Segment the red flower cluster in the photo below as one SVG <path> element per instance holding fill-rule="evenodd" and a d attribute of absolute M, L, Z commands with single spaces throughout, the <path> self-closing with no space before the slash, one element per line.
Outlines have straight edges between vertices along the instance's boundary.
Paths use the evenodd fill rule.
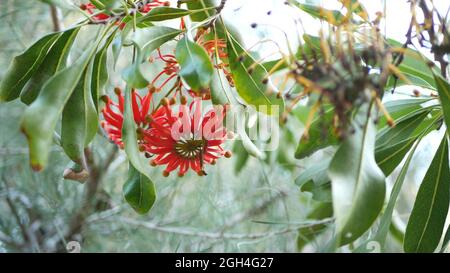
<path fill-rule="evenodd" d="M 196 99 L 188 107 L 186 97 L 182 96 L 178 109 L 174 109 L 175 100 L 163 99 L 158 109 L 152 109 L 152 93 L 148 92 L 146 96 L 142 97 L 133 89 L 132 100 L 132 105 L 134 120 L 138 128 L 138 142 L 141 151 L 146 153 L 146 157 L 155 157 L 151 162 L 151 166 L 166 165 L 163 175 L 167 176 L 173 171 L 178 169 L 178 176 L 183 176 L 190 168 L 199 175 L 206 175 L 204 168 L 205 163 L 214 165 L 217 159 L 223 156 L 231 158 L 231 152 L 225 150 L 220 146 L 227 140 L 227 130 L 222 126 L 227 108 L 209 110 L 206 114 L 202 114 L 201 100 Z M 115 92 L 118 98 L 118 103 L 111 100 L 107 95 L 102 98 L 106 105 L 102 112 L 104 119 L 101 125 L 111 140 L 123 149 L 122 132 L 124 105 L 124 97 L 120 89 L 116 88 Z"/>
<path fill-rule="evenodd" d="M 211 100 L 210 91 L 202 92 L 191 90 L 182 80 L 179 74 L 180 68 L 175 56 L 171 54 L 163 54 L 158 48 L 157 55 L 148 61 L 153 62 L 158 59 L 164 63 L 163 69 L 158 73 L 149 84 L 147 94 L 142 97 L 134 89 L 132 96 L 132 105 L 134 120 L 137 126 L 137 141 L 141 152 L 145 153 L 147 158 L 152 158 L 150 163 L 152 166 L 165 165 L 164 176 L 168 176 L 171 172 L 177 170 L 179 176 L 184 176 L 190 168 L 201 176 L 206 174 L 204 168 L 205 164 L 214 165 L 219 157 L 231 157 L 231 152 L 223 150 L 222 144 L 227 140 L 227 132 L 223 125 L 226 110 L 223 106 L 209 111 L 203 115 L 201 107 L 202 100 Z M 122 132 L 124 103 L 124 97 L 120 89 L 116 88 L 117 103 L 106 96 L 102 99 L 106 104 L 102 112 L 104 119 L 101 125 L 108 136 L 114 143 L 123 148 Z M 226 47 L 226 42 L 220 39 L 208 39 L 207 31 L 200 30 L 195 37 L 196 42 L 203 47 L 212 60 L 227 58 Z M 157 106 L 153 104 L 152 100 L 154 92 L 159 92 L 166 87 L 169 91 Z M 167 6 L 169 2 L 153 1 L 142 8 L 140 12 L 146 13 L 156 6 Z M 226 63 L 219 63 L 215 67 L 224 71 L 227 78 L 232 86 L 233 82 Z M 93 15 L 93 7 L 89 6 L 85 9 Z M 189 103 L 186 95 L 191 95 L 193 102 Z M 182 18 L 180 28 L 186 28 Z M 101 21 L 98 14 L 93 17 Z M 176 103 L 178 96 L 180 103 Z M 103 20 L 108 17 L 101 16 Z"/>
<path fill-rule="evenodd" d="M 82 4 L 80 5 L 80 9 L 85 10 L 88 14 L 93 15 L 93 18 L 98 21 L 103 21 L 108 20 L 112 17 L 111 16 L 105 13 L 100 13 L 97 11 L 97 7 L 91 3 L 87 3 L 89 4 Z M 147 13 L 151 11 L 153 8 L 157 7 L 166 6 L 170 6 L 170 1 L 165 1 L 155 0 L 145 5 L 138 11 L 142 13 Z"/>

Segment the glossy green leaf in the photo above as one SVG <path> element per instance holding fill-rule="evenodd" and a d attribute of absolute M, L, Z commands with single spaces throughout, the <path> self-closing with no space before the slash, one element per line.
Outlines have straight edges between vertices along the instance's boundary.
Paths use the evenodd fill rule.
<path fill-rule="evenodd" d="M 435 76 L 436 86 L 439 94 L 439 98 L 442 106 L 442 109 L 444 116 L 445 123 L 447 128 L 447 132 L 450 133 L 450 83 L 446 80 L 444 79 L 440 76 L 435 74 Z"/>
<path fill-rule="evenodd" d="M 301 192 L 310 192 L 314 200 L 322 202 L 332 202 L 331 193 L 331 185 L 330 180 L 327 173 L 331 159 L 326 159 L 322 161 L 314 164 L 310 167 L 302 171 L 295 181 L 296 185 L 300 186 Z"/>
<path fill-rule="evenodd" d="M 33 75 L 25 86 L 20 95 L 21 101 L 27 104 L 32 103 L 37 97 L 42 87 L 48 79 L 49 79 L 57 72 L 65 68 L 66 67 L 70 51 L 77 35 L 79 33 L 80 27 L 76 27 L 78 28 L 73 28 L 66 31 L 60 36 L 51 48 L 48 53 L 45 57 L 42 63 Z"/>
<path fill-rule="evenodd" d="M 107 64 L 108 58 L 108 49 L 116 35 L 116 31 L 114 31 L 108 38 L 103 46 L 96 54 L 93 63 L 93 67 L 91 85 L 91 92 L 96 111 L 98 112 L 98 101 L 101 96 L 105 93 L 104 89 L 108 81 L 109 77 Z"/>
<path fill-rule="evenodd" d="M 376 232 L 368 241 L 368 242 L 375 241 L 379 243 L 382 249 L 384 249 L 385 244 L 387 236 L 389 231 L 392 231 L 393 226 L 392 219 L 395 206 L 402 187 L 408 172 L 413 157 L 417 148 L 424 136 L 426 136 L 433 128 L 433 123 L 428 123 L 427 126 L 428 126 L 420 135 L 417 139 L 408 155 L 402 168 L 396 179 L 390 195 L 389 201 L 386 207 L 380 220 L 380 223 Z M 360 247 L 358 252 L 369 250 L 366 242 Z"/>
<path fill-rule="evenodd" d="M 98 128 L 98 123 L 97 114 L 94 102 L 91 95 L 91 87 L 94 62 L 92 62 L 85 70 L 85 72 L 66 104 L 62 114 L 61 137 L 61 143 L 65 153 L 70 159 L 79 164 L 82 164 L 84 160 L 84 151 L 87 146 L 95 136 Z"/>
<path fill-rule="evenodd" d="M 26 136 L 29 144 L 30 158 L 30 162 L 33 169 L 40 170 L 46 166 L 55 128 L 60 115 L 65 105 L 69 99 L 81 78 L 88 64 L 95 52 L 96 45 L 94 42 L 75 63 L 62 70 L 49 79 L 42 88 L 38 97 L 25 111 L 21 123 L 21 129 Z"/>
<path fill-rule="evenodd" d="M 335 153 L 329 168 L 329 176 L 332 182 L 332 192 L 334 213 L 336 220 L 336 229 L 338 245 L 344 245 L 354 241 L 367 231 L 372 225 L 379 214 L 383 206 L 385 195 L 385 176 L 376 163 L 374 154 L 375 144 L 376 129 L 372 118 L 367 117 L 367 110 L 361 108 L 355 120 L 355 124 L 363 124 L 362 129 L 359 125 L 354 126 L 356 132 L 348 136 Z"/>
<path fill-rule="evenodd" d="M 228 33 L 227 42 L 227 46 L 229 57 L 229 62 L 236 89 L 241 98 L 247 103 L 254 106 L 259 111 L 270 115 L 274 114 L 278 114 L 284 111 L 284 102 L 282 98 L 278 98 L 276 89 L 267 77 L 267 72 L 261 64 L 255 64 L 255 60 L 237 41 L 230 33 Z M 273 111 L 272 106 L 278 107 L 278 110 Z M 251 67 L 252 73 L 247 70 Z"/>
<path fill-rule="evenodd" d="M 145 163 L 139 150 L 139 147 L 137 141 L 137 128 L 133 118 L 132 101 L 132 93 L 131 88 L 127 85 L 125 92 L 125 100 L 124 119 L 122 131 L 122 136 L 124 143 L 124 148 L 130 163 L 130 171 L 133 174 L 124 187 L 125 198 L 138 213 L 145 213 L 149 211 L 155 202 L 156 196 L 156 190 L 153 182 L 148 175 L 149 171 L 149 165 Z"/>
<path fill-rule="evenodd" d="M 450 173 L 448 147 L 447 135 L 445 135 L 420 186 L 407 226 L 405 235 L 404 248 L 405 252 L 433 252 L 437 247 L 441 238 L 450 203 Z"/>
<path fill-rule="evenodd" d="M 418 110 L 415 114 L 411 116 L 396 123 L 396 125 L 392 128 L 388 126 L 380 131 L 377 135 L 376 143 L 376 147 L 379 148 L 392 145 L 396 143 L 400 142 L 410 137 L 417 127 L 421 124 L 428 114 L 428 111 L 424 111 Z"/>
<path fill-rule="evenodd" d="M 190 87 L 194 92 L 201 93 L 208 89 L 214 72 L 214 68 L 206 51 L 203 47 L 195 43 L 186 36 L 178 42 L 175 55 L 180 67 L 179 74 L 182 78 Z"/>
<path fill-rule="evenodd" d="M 223 70 L 221 69 L 215 68 L 213 74 L 213 76 L 210 87 L 211 96 L 211 100 L 214 105 L 224 105 L 228 103 L 230 103 L 229 98 L 229 97 L 232 92 L 232 88 L 229 83 Z M 213 65 L 217 65 L 218 61 L 216 59 Z"/>
<path fill-rule="evenodd" d="M 148 177 L 141 173 L 130 163 L 129 168 L 128 178 L 126 182 L 123 187 L 123 191 L 125 199 L 136 212 L 140 214 L 147 214 L 152 207 L 154 203 L 156 198 L 154 186 L 152 181 Z"/>
<path fill-rule="evenodd" d="M 155 7 L 149 12 L 145 15 L 137 20 L 138 23 L 147 22 L 165 21 L 166 20 L 174 19 L 186 16 L 192 13 L 192 11 L 184 9 L 169 7 Z"/>
<path fill-rule="evenodd" d="M 297 247 L 298 251 L 302 251 L 303 248 L 310 242 L 319 235 L 324 232 L 327 228 L 327 224 L 319 224 L 321 225 L 316 225 L 309 227 L 300 228 L 298 232 L 297 241 Z M 333 208 L 332 203 L 321 203 L 307 215 L 307 219 L 314 220 L 322 220 L 333 216 Z"/>
<path fill-rule="evenodd" d="M 196 0 L 194 1 L 190 1 L 186 2 L 188 9 L 192 11 L 198 10 L 202 10 L 204 11 L 199 11 L 194 13 L 190 15 L 191 20 L 195 22 L 199 22 L 204 20 L 216 14 L 216 11 L 213 9 L 207 9 L 217 6 L 217 5 L 219 1 L 213 0 Z"/>
<path fill-rule="evenodd" d="M 333 112 L 333 108 L 327 108 L 323 116 L 317 114 L 313 120 L 308 131 L 308 136 L 302 135 L 296 150 L 295 156 L 297 159 L 301 159 L 311 155 L 317 151 L 332 145 L 335 145 L 339 143 L 339 139 L 334 132 L 332 127 L 326 124 L 332 124 Z M 306 107 L 300 107 L 294 110 L 295 115 L 302 115 L 303 117 L 309 113 L 309 110 L 301 111 L 301 109 Z"/>
<path fill-rule="evenodd" d="M 24 86 L 36 71 L 43 61 L 48 51 L 61 34 L 60 32 L 54 33 L 45 36 L 36 42 L 23 53 L 13 59 L 0 84 L 0 102 L 11 101 L 18 98 Z"/>

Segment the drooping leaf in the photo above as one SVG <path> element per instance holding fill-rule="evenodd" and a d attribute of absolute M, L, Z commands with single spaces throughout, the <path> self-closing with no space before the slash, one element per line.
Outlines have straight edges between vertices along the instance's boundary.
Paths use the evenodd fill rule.
<path fill-rule="evenodd" d="M 152 181 L 148 177 L 141 173 L 130 163 L 129 166 L 128 178 L 126 182 L 123 187 L 123 191 L 125 199 L 136 212 L 140 214 L 146 214 L 152 207 L 154 203 L 156 198 L 154 186 Z"/>
<path fill-rule="evenodd" d="M 163 21 L 167 20 L 174 19 L 186 16 L 192 13 L 192 11 L 190 10 L 183 9 L 179 8 L 167 7 L 155 7 L 149 12 L 148 13 L 137 20 L 138 23 L 149 22 Z"/>
<path fill-rule="evenodd" d="M 81 164 L 84 160 L 84 150 L 94 137 L 98 128 L 98 123 L 97 114 L 94 102 L 91 95 L 92 75 L 94 62 L 91 62 L 86 69 L 76 88 L 75 89 L 67 102 L 62 113 L 61 138 L 61 143 L 65 153 L 70 159 L 79 164 Z"/>
<path fill-rule="evenodd" d="M 280 113 L 284 111 L 284 103 L 283 99 L 278 97 L 276 87 L 271 83 L 266 70 L 261 64 L 255 64 L 256 62 L 254 58 L 245 50 L 230 33 L 227 33 L 227 48 L 229 56 L 229 63 L 236 89 L 241 98 L 247 103 L 254 106 L 259 111 L 271 115 Z M 251 73 L 248 72 L 250 67 Z"/>
<path fill-rule="evenodd" d="M 65 68 L 66 67 L 70 51 L 72 47 L 76 37 L 81 27 L 77 27 L 68 30 L 63 33 L 57 40 L 51 48 L 39 67 L 33 75 L 25 86 L 20 95 L 21 101 L 27 104 L 31 103 L 35 100 L 38 95 L 41 88 L 49 78 L 50 78 L 57 72 Z"/>
<path fill-rule="evenodd" d="M 24 86 L 36 71 L 43 61 L 48 51 L 57 39 L 61 36 L 60 32 L 47 35 L 40 39 L 31 46 L 23 53 L 13 59 L 0 84 L 0 102 L 11 101 L 18 98 Z"/>
<path fill-rule="evenodd" d="M 361 108 L 355 120 L 356 124 L 363 124 L 362 129 L 359 125 L 354 125 L 355 133 L 348 136 L 335 153 L 329 168 L 329 176 L 332 182 L 332 192 L 334 213 L 336 220 L 336 233 L 338 245 L 345 245 L 357 239 L 365 232 L 369 229 L 379 214 L 383 206 L 385 195 L 385 176 L 376 163 L 374 154 L 376 130 L 372 117 L 368 117 L 367 109 Z"/>
<path fill-rule="evenodd" d="M 91 88 L 91 92 L 93 101 L 95 105 L 95 109 L 96 109 L 98 113 L 98 101 L 101 96 L 105 93 L 104 89 L 109 78 L 107 63 L 108 57 L 108 49 L 116 35 L 116 31 L 114 31 L 108 38 L 103 46 L 96 54 L 94 59 L 92 75 Z"/>
<path fill-rule="evenodd" d="M 185 36 L 185 37 L 178 42 L 175 55 L 180 67 L 179 74 L 182 78 L 190 87 L 195 93 L 202 93 L 208 89 L 214 72 L 214 69 L 210 59 L 205 49 L 201 46 L 195 43 Z"/>
<path fill-rule="evenodd" d="M 446 80 L 444 79 L 440 76 L 435 74 L 435 76 L 436 86 L 439 94 L 439 98 L 442 106 L 442 109 L 444 116 L 445 123 L 447 127 L 447 132 L 450 133 L 450 83 Z"/>
<path fill-rule="evenodd" d="M 29 144 L 30 160 L 31 165 L 34 170 L 41 170 L 46 166 L 51 145 L 55 127 L 62 111 L 66 103 L 69 99 L 81 78 L 84 71 L 95 52 L 97 43 L 93 43 L 75 63 L 62 70 L 49 79 L 42 88 L 38 97 L 25 111 L 21 123 L 21 130 L 26 136 Z"/>
<path fill-rule="evenodd" d="M 122 136 L 124 143 L 124 148 L 130 163 L 130 176 L 127 183 L 124 186 L 124 191 L 127 202 L 140 214 L 147 213 L 153 205 L 156 199 L 156 192 L 154 184 L 150 177 L 148 176 L 149 170 L 148 164 L 144 163 L 144 160 L 141 155 L 137 141 L 137 128 L 133 118 L 132 101 L 132 90 L 128 85 L 125 90 L 125 98 L 124 119 L 122 131 Z"/>
<path fill-rule="evenodd" d="M 445 135 L 435 155 L 418 191 L 416 199 L 407 226 L 405 235 L 404 248 L 405 252 L 433 252 L 437 247 L 441 238 L 450 203 L 450 174 L 447 133 Z"/>

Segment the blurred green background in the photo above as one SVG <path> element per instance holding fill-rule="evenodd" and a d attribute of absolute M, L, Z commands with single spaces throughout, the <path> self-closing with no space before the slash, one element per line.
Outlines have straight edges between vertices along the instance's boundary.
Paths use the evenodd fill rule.
<path fill-rule="evenodd" d="M 79 250 L 70 247 L 71 241 L 79 243 L 82 252 L 297 252 L 297 229 L 310 222 L 305 218 L 316 205 L 310 193 L 301 192 L 294 180 L 304 168 L 317 163 L 329 154 L 329 149 L 303 161 L 294 160 L 293 156 L 301 131 L 301 123 L 292 117 L 283 130 L 280 149 L 275 153 L 269 153 L 266 161 L 246 157 L 241 147 L 229 142 L 225 148 L 235 151 L 233 158 L 219 160 L 217 166 L 207 167 L 208 176 L 202 178 L 192 173 L 180 179 L 174 175 L 168 178 L 161 177 L 162 168 L 154 169 L 152 176 L 157 185 L 158 197 L 156 204 L 147 216 L 137 215 L 126 203 L 122 194 L 122 187 L 127 175 L 127 163 L 123 152 L 118 150 L 101 135 L 97 136 L 91 148 L 98 176 L 94 184 L 85 184 L 63 179 L 64 170 L 71 166 L 69 159 L 63 155 L 62 149 L 55 145 L 51 155 L 49 167 L 41 173 L 33 173 L 29 167 L 26 139 L 19 130 L 19 123 L 24 107 L 19 101 L 0 105 L 0 252 L 62 252 Z M 58 3 L 56 11 L 62 27 L 69 26 L 82 16 L 70 4 L 79 4 L 79 1 L 0 0 L 0 79 L 14 56 L 21 52 L 39 37 L 54 30 L 52 6 L 45 2 Z M 418 168 L 410 172 L 409 184 L 397 207 L 398 211 L 395 216 L 399 231 L 403 229 L 417 188 L 417 173 L 423 173 L 423 169 Z M 331 228 L 318 239 L 313 239 L 303 251 L 327 251 L 327 243 L 332 235 Z M 121 83 L 120 74 L 112 73 L 109 91 Z M 394 237 L 389 238 L 389 251 L 400 251 L 401 247 Z M 82 45 L 89 42 L 87 32 L 81 34 L 77 42 L 80 46 L 75 48 L 81 51 Z M 413 161 L 428 160 L 420 153 Z M 428 151 L 426 144 L 422 150 Z"/>

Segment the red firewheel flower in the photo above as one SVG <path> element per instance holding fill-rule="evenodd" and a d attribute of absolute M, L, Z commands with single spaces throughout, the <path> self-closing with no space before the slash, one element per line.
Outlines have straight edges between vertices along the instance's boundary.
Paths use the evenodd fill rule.
<path fill-rule="evenodd" d="M 226 108 L 217 110 L 212 110 L 203 115 L 201 111 L 201 100 L 196 100 L 188 106 L 185 97 L 182 97 L 180 106 L 177 111 L 174 111 L 167 98 L 162 100 L 162 107 L 157 110 L 149 119 L 151 127 L 144 132 L 145 151 L 156 156 L 151 162 L 151 166 L 166 165 L 163 175 L 167 177 L 170 173 L 178 168 L 178 176 L 184 176 L 187 171 L 191 169 L 201 176 L 206 174 L 204 170 L 204 163 L 214 165 L 217 159 L 223 156 L 230 157 L 231 153 L 224 150 L 221 146 L 225 141 L 227 137 L 226 129 L 222 126 Z"/>
<path fill-rule="evenodd" d="M 92 3 L 87 3 L 89 4 L 82 4 L 80 5 L 80 9 L 84 10 L 88 13 L 92 15 L 93 13 L 94 15 L 94 10 L 97 9 Z M 100 13 L 93 16 L 96 20 L 97 20 L 101 21 L 109 19 L 111 17 L 107 14 L 104 13 Z"/>
<path fill-rule="evenodd" d="M 106 105 L 102 112 L 104 119 L 101 123 L 102 128 L 104 129 L 111 141 L 117 144 L 123 150 L 122 130 L 124 107 L 124 97 L 120 89 L 116 87 L 115 92 L 118 98 L 118 103 L 111 100 L 107 95 L 102 98 Z M 151 110 L 152 93 L 149 93 L 142 98 L 134 89 L 132 92 L 132 104 L 134 120 L 138 127 L 139 128 L 149 129 L 149 124 L 146 117 Z"/>
<path fill-rule="evenodd" d="M 143 13 L 147 13 L 151 11 L 154 7 L 169 6 L 170 6 L 170 2 L 169 1 L 165 1 L 155 0 L 143 6 L 140 10 Z"/>

